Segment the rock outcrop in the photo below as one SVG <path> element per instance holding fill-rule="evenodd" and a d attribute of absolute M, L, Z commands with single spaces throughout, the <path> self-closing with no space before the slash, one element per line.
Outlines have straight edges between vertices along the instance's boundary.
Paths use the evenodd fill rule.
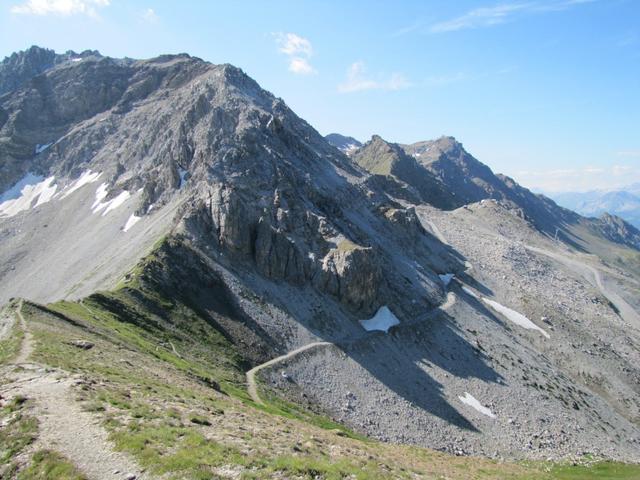
<path fill-rule="evenodd" d="M 370 313 L 379 307 L 379 295 L 382 279 L 382 274 L 380 263 L 376 258 L 375 250 L 370 247 L 366 248 L 355 244 L 347 239 L 341 239 L 336 248 L 330 250 L 322 261 L 321 268 L 316 272 L 314 283 L 320 290 L 325 291 L 339 298 L 342 303 L 352 310 L 364 313 Z"/>

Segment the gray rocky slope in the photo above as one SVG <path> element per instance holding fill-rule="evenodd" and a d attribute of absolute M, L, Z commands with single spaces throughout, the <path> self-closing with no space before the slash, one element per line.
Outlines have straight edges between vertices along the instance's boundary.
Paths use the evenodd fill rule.
<path fill-rule="evenodd" d="M 197 293 L 201 301 L 214 311 L 221 284 L 245 326 L 251 324 L 257 346 L 247 360 L 254 365 L 312 342 L 329 342 L 261 371 L 261 378 L 278 391 L 374 437 L 466 453 L 523 458 L 564 457 L 589 452 L 608 457 L 637 461 L 640 445 L 638 281 L 633 269 L 589 252 L 614 252 L 628 264 L 639 260 L 619 224 L 607 238 L 599 227 L 506 179 L 495 175 L 450 138 L 400 147 L 375 138 L 348 158 L 242 71 L 230 65 L 213 65 L 187 55 L 169 55 L 141 61 L 111 59 L 94 54 L 61 61 L 23 80 L 0 100 L 0 301 L 18 295 L 42 302 L 82 296 L 117 284 L 158 239 L 168 235 L 185 245 L 166 257 L 185 277 L 165 279 L 170 288 Z M 385 305 L 400 322 L 387 333 L 365 331 L 358 321 L 370 318 Z M 448 285 L 439 275 L 456 274 Z"/>

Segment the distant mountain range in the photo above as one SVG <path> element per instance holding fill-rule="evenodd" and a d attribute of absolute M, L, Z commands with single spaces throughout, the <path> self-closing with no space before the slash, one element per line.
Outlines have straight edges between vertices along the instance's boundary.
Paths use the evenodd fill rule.
<path fill-rule="evenodd" d="M 329 143 L 348 155 L 352 153 L 363 145 L 361 142 L 354 138 L 349 136 L 345 136 L 337 133 L 332 133 L 325 136 L 325 138 Z"/>
<path fill-rule="evenodd" d="M 638 228 L 640 228 L 640 183 L 636 183 L 614 191 L 597 190 L 586 192 L 568 192 L 549 195 L 559 204 L 574 211 L 584 216 L 591 217 L 599 216 L 606 212 L 618 216 Z"/>

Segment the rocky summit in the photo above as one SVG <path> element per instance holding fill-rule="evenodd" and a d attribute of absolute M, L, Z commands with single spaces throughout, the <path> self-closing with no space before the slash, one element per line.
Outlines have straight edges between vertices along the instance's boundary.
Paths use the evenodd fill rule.
<path fill-rule="evenodd" d="M 638 462 L 640 450 L 640 232 L 618 217 L 585 218 L 489 169 L 451 136 L 404 145 L 373 136 L 366 144 L 340 134 L 322 135 L 237 67 L 212 64 L 184 53 L 143 60 L 108 58 L 95 51 L 58 53 L 35 46 L 0 63 L 0 261 L 1 339 L 3 423 L 19 448 L 4 458 L 0 475 L 27 471 L 29 455 L 48 444 L 47 458 L 90 478 L 195 478 L 196 471 L 217 478 L 477 478 L 551 478 L 567 462 Z M 31 427 L 30 440 L 17 437 Z"/>

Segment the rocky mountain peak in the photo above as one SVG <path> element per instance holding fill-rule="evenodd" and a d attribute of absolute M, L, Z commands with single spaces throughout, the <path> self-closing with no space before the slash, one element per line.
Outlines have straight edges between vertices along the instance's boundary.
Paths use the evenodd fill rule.
<path fill-rule="evenodd" d="M 456 140 L 456 138 L 452 136 L 442 136 L 432 142 L 432 146 L 447 154 L 454 154 L 460 152 L 464 150 L 463 144 Z"/>
<path fill-rule="evenodd" d="M 606 238 L 616 243 L 627 245 L 640 250 L 640 230 L 639 230 L 619 217 L 605 212 L 598 219 L 596 224 L 600 233 Z"/>
<path fill-rule="evenodd" d="M 16 52 L 5 58 L 0 65 L 0 95 L 18 88 L 23 84 L 36 76 L 41 74 L 54 66 L 67 61 L 76 61 L 90 57 L 101 57 L 100 52 L 93 50 L 86 50 L 79 54 L 70 50 L 63 54 L 58 54 L 53 50 L 44 48 L 37 46 L 32 46 L 24 51 Z"/>
<path fill-rule="evenodd" d="M 340 150 L 344 153 L 350 156 L 358 149 L 362 147 L 362 143 L 356 139 L 352 137 L 343 135 L 336 133 L 332 133 L 325 136 L 327 142 Z"/>

